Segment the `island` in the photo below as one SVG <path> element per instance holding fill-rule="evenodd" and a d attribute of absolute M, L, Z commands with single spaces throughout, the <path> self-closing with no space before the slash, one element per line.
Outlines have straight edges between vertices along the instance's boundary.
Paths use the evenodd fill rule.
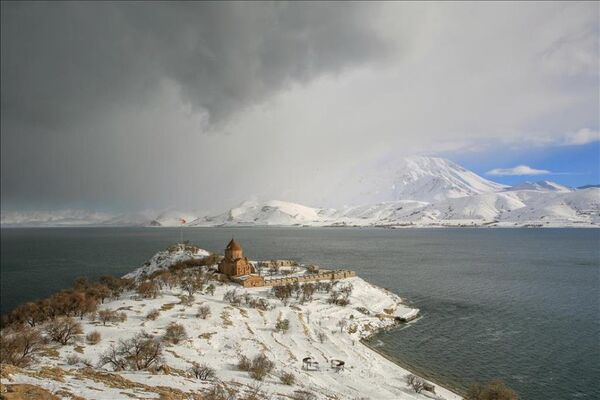
<path fill-rule="evenodd" d="M 382 330 L 415 318 L 419 311 L 406 305 L 397 295 L 367 282 L 346 269 L 327 269 L 314 265 L 302 265 L 290 260 L 249 261 L 244 255 L 241 245 L 232 238 L 221 257 L 188 243 L 180 243 L 156 254 L 142 266 L 121 278 L 103 277 L 98 283 L 80 279 L 73 289 L 63 291 L 45 300 L 19 307 L 6 318 L 2 338 L 5 350 L 17 346 L 26 337 L 32 343 L 26 354 L 4 350 L 1 375 L 3 396 L 9 399 L 33 398 L 48 399 L 121 399 L 137 398 L 188 399 L 460 399 L 459 395 L 415 375 L 363 344 L 363 340 Z"/>

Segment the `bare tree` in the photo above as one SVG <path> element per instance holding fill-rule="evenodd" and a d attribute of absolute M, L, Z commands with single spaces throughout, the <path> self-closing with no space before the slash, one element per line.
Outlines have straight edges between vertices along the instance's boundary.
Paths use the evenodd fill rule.
<path fill-rule="evenodd" d="M 4 330 L 0 336 L 0 363 L 11 364 L 18 367 L 25 367 L 29 366 L 37 354 L 44 350 L 43 339 L 38 329 L 26 326 L 22 326 L 15 330 Z"/>
<path fill-rule="evenodd" d="M 99 364 L 102 366 L 108 364 L 112 365 L 115 370 L 129 369 L 136 370 L 144 370 L 156 365 L 162 360 L 162 346 L 159 340 L 148 334 L 142 332 L 128 340 L 120 340 L 117 346 L 113 345 L 104 353 L 101 355 Z"/>
<path fill-rule="evenodd" d="M 71 317 L 59 317 L 48 323 L 45 329 L 46 332 L 51 339 L 63 345 L 67 344 L 77 335 L 83 333 L 82 326 Z"/>
<path fill-rule="evenodd" d="M 209 380 L 214 378 L 216 374 L 214 369 L 204 364 L 193 363 L 193 364 L 190 370 L 194 376 L 198 379 L 205 380 Z"/>

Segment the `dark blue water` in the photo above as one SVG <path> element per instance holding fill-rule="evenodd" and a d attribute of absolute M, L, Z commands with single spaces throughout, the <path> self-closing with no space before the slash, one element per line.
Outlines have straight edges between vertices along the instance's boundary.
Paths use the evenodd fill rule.
<path fill-rule="evenodd" d="M 184 230 L 184 238 L 209 250 L 220 251 L 233 234 L 241 242 L 250 259 L 289 258 L 335 267 L 354 269 L 367 280 L 396 292 L 421 309 L 424 316 L 414 323 L 378 335 L 374 340 L 387 353 L 438 381 L 465 388 L 474 380 L 503 379 L 525 399 L 600 399 L 600 230 L 578 229 L 414 229 L 404 230 L 366 229 L 250 228 L 244 229 L 200 228 Z M 121 275 L 142 263 L 158 250 L 166 247 L 179 239 L 179 230 L 162 228 L 85 228 L 49 229 L 1 229 L 1 304 L 3 312 L 24 301 L 45 296 L 70 284 L 76 276 L 96 277 L 105 274 Z"/>

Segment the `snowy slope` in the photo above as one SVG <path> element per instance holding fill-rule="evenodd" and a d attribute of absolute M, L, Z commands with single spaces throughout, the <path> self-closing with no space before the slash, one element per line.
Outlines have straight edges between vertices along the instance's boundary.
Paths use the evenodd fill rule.
<path fill-rule="evenodd" d="M 62 346 L 52 343 L 53 350 L 38 359 L 35 368 L 24 370 L 13 368 L 5 373 L 3 384 L 26 383 L 42 387 L 54 393 L 59 386 L 64 392 L 96 399 L 144 398 L 199 398 L 198 394 L 217 384 L 224 385 L 241 393 L 235 399 L 242 400 L 241 394 L 259 385 L 263 399 L 290 399 L 301 391 L 311 392 L 316 400 L 334 399 L 351 400 L 362 398 L 388 400 L 429 400 L 433 396 L 425 392 L 417 394 L 406 386 L 407 371 L 361 344 L 360 339 L 395 323 L 391 318 L 379 317 L 389 308 L 397 315 L 409 315 L 415 312 L 396 295 L 356 277 L 342 280 L 337 285 L 353 285 L 350 304 L 344 307 L 328 303 L 328 293 L 316 292 L 314 300 L 302 304 L 295 298 L 286 306 L 272 295 L 269 288 L 243 288 L 238 285 L 210 281 L 217 286 L 214 295 L 196 292 L 192 305 L 181 304 L 181 296 L 185 293 L 178 287 L 164 286 L 156 299 L 140 299 L 134 292 L 127 292 L 118 298 L 105 301 L 100 308 L 123 311 L 127 317 L 125 321 L 103 324 L 86 316 L 80 320 L 83 330 L 82 340 Z M 162 364 L 170 367 L 159 372 L 139 371 L 114 371 L 109 365 L 98 367 L 99 357 L 121 339 L 127 339 L 142 331 L 160 338 L 171 321 L 183 324 L 188 337 L 177 344 L 165 344 Z M 241 354 L 252 358 L 262 353 L 275 363 L 275 368 L 261 383 L 254 380 L 236 365 Z M 237 289 L 239 295 L 265 299 L 272 308 L 260 311 L 245 304 L 234 306 L 223 300 L 224 294 L 231 289 Z M 204 382 L 190 375 L 189 371 L 194 362 L 208 365 L 216 371 L 216 378 Z M 320 371 L 308 371 L 302 368 L 302 358 L 311 356 L 320 363 Z M 456 395 L 436 385 L 436 399 L 460 399 Z M 94 345 L 85 342 L 83 336 L 97 330 L 101 335 L 101 341 Z M 274 330 L 277 319 L 289 319 L 289 330 L 285 333 Z M 291 373 L 297 378 L 293 385 L 284 385 L 279 378 L 284 372 Z M 205 320 L 195 316 L 200 305 L 210 307 L 211 314 Z M 332 359 L 344 360 L 347 364 L 343 371 L 336 371 L 329 366 Z M 155 321 L 145 317 L 152 310 L 160 310 Z M 164 261 L 175 262 L 175 257 Z M 94 367 L 85 368 L 84 362 Z M 347 321 L 342 327 L 340 321 Z"/>
<path fill-rule="evenodd" d="M 544 180 L 536 182 L 527 182 L 507 188 L 506 191 L 531 190 L 541 191 L 546 192 L 569 192 L 573 190 L 566 186 L 550 181 Z"/>
<path fill-rule="evenodd" d="M 447 159 L 433 157 L 415 156 L 403 158 L 395 158 L 356 172 L 356 178 L 351 177 L 335 190 L 337 195 L 332 195 L 346 203 L 354 205 L 369 204 L 401 200 L 411 200 L 433 202 L 447 199 L 503 190 L 506 186 L 485 179 L 457 164 Z"/>
<path fill-rule="evenodd" d="M 248 201 L 224 213 L 211 217 L 207 217 L 199 218 L 191 222 L 189 226 L 209 226 L 232 225 L 293 225 L 312 224 L 317 223 L 322 220 L 320 214 L 321 210 L 294 203 L 275 200 L 264 202 Z"/>

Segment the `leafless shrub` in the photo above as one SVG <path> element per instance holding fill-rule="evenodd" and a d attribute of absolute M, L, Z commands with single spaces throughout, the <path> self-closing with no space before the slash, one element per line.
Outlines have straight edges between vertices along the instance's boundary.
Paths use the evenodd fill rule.
<path fill-rule="evenodd" d="M 194 376 L 198 379 L 204 380 L 204 381 L 213 379 L 215 377 L 216 373 L 214 369 L 207 366 L 208 365 L 202 364 L 194 363 L 190 370 Z"/>
<path fill-rule="evenodd" d="M 123 322 L 127 320 L 127 315 L 123 312 L 119 312 L 112 310 L 108 309 L 104 309 L 97 312 L 97 317 L 100 322 L 104 325 L 109 322 Z"/>
<path fill-rule="evenodd" d="M 317 335 L 318 338 L 320 343 L 324 343 L 327 337 L 324 331 L 319 331 Z"/>
<path fill-rule="evenodd" d="M 76 355 L 72 354 L 68 356 L 66 360 L 68 365 L 75 365 L 79 363 L 80 362 L 80 358 Z"/>
<path fill-rule="evenodd" d="M 202 319 L 206 319 L 211 315 L 211 311 L 210 306 L 206 305 L 205 305 L 198 307 L 198 311 L 196 315 L 197 317 Z"/>
<path fill-rule="evenodd" d="M 285 333 L 289 330 L 289 326 L 290 322 L 288 319 L 278 319 L 275 326 L 276 331 L 279 332 Z"/>
<path fill-rule="evenodd" d="M 59 317 L 49 322 L 46 327 L 45 331 L 52 340 L 64 345 L 68 344 L 76 335 L 83 333 L 83 331 L 80 324 L 70 317 Z"/>
<path fill-rule="evenodd" d="M 145 333 L 141 332 L 134 337 L 128 340 L 120 340 L 117 346 L 113 345 L 104 353 L 100 357 L 99 367 L 109 364 L 116 370 L 130 369 L 135 370 L 144 370 L 159 364 L 162 357 L 162 346 L 159 340 Z"/>
<path fill-rule="evenodd" d="M 92 331 L 86 335 L 86 342 L 91 345 L 94 345 L 100 342 L 101 340 L 101 336 L 100 332 L 96 331 Z"/>
<path fill-rule="evenodd" d="M 160 315 L 160 311 L 156 309 L 152 309 L 154 310 L 149 311 L 147 315 L 146 314 L 146 319 L 151 320 L 156 320 L 159 316 Z"/>
<path fill-rule="evenodd" d="M 504 384 L 501 380 L 496 380 L 484 385 L 477 383 L 472 385 L 469 390 L 464 400 L 518 400 L 518 394 Z"/>
<path fill-rule="evenodd" d="M 237 390 L 231 388 L 225 387 L 220 384 L 215 384 L 215 385 L 203 393 L 202 392 L 203 399 L 208 400 L 235 400 L 237 397 Z"/>
<path fill-rule="evenodd" d="M 193 294 L 197 292 L 202 290 L 204 283 L 203 278 L 199 275 L 191 275 L 183 279 L 181 283 L 181 288 L 185 291 L 187 291 L 189 296 L 193 296 Z"/>
<path fill-rule="evenodd" d="M 40 331 L 36 328 L 24 326 L 14 330 L 4 330 L 0 335 L 0 363 L 11 364 L 18 367 L 28 367 L 34 360 L 36 355 L 40 353 L 44 348 L 44 342 Z"/>
<path fill-rule="evenodd" d="M 286 285 L 282 286 L 274 286 L 272 290 L 273 293 L 276 298 L 282 301 L 283 304 L 287 306 L 289 299 L 292 295 L 293 290 L 293 286 L 289 284 Z"/>
<path fill-rule="evenodd" d="M 296 400 L 314 400 L 318 399 L 316 395 L 310 392 L 306 391 L 295 391 L 291 397 L 291 399 Z"/>
<path fill-rule="evenodd" d="M 182 305 L 186 306 L 190 306 L 194 303 L 195 299 L 196 298 L 192 295 L 184 295 L 180 296 L 180 301 Z"/>
<path fill-rule="evenodd" d="M 266 375 L 267 375 L 272 371 L 274 367 L 274 363 L 270 360 L 263 354 L 262 354 L 255 357 L 252 361 L 251 368 L 250 366 L 249 374 L 253 379 L 257 380 L 262 381 Z"/>
<path fill-rule="evenodd" d="M 415 374 L 409 374 L 406 378 L 407 386 L 408 386 L 413 389 L 416 393 L 420 393 L 423 389 L 425 383 L 423 379 L 414 375 Z"/>
<path fill-rule="evenodd" d="M 249 371 L 252 365 L 251 360 L 250 362 L 249 358 L 244 355 L 242 355 L 238 360 L 238 366 L 239 370 L 244 371 Z"/>
<path fill-rule="evenodd" d="M 213 296 L 214 294 L 215 288 L 214 284 L 210 283 L 205 289 L 205 292 L 210 295 Z"/>
<path fill-rule="evenodd" d="M 283 384 L 292 386 L 295 382 L 295 377 L 292 373 L 286 372 L 285 372 L 281 375 L 280 379 Z"/>
<path fill-rule="evenodd" d="M 187 334 L 184 326 L 175 322 L 173 322 L 168 325 L 165 335 L 163 337 L 165 340 L 174 344 L 178 344 L 181 341 L 187 339 Z"/>
<path fill-rule="evenodd" d="M 247 303 L 249 307 L 257 309 L 264 311 L 267 311 L 273 308 L 269 301 L 263 298 L 256 298 L 252 297 Z"/>
<path fill-rule="evenodd" d="M 143 298 L 156 298 L 159 292 L 159 288 L 155 281 L 148 280 L 143 282 L 138 285 L 137 289 L 137 293 Z"/>
<path fill-rule="evenodd" d="M 233 305 L 240 305 L 242 302 L 242 296 L 240 296 L 237 290 L 238 289 L 233 289 L 226 292 L 223 298 L 223 300 L 228 302 Z"/>

